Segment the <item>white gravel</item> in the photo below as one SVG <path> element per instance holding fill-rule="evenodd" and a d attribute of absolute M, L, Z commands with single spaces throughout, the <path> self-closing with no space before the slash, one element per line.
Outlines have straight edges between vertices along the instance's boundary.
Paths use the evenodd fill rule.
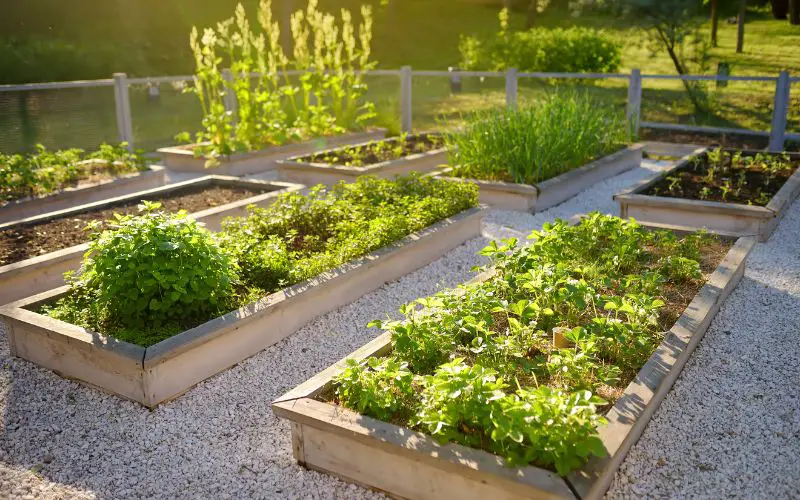
<path fill-rule="evenodd" d="M 363 325 L 396 310 L 403 302 L 470 279 L 470 267 L 481 262 L 474 254 L 492 238 L 526 236 L 528 231 L 555 217 L 566 218 L 593 210 L 616 213 L 611 194 L 651 174 L 660 164 L 645 162 L 644 166 L 597 185 L 573 200 L 535 216 L 512 212 L 492 211 L 485 220 L 482 238 L 473 239 L 437 261 L 338 310 L 322 316 L 291 337 L 194 388 L 184 396 L 152 411 L 59 377 L 28 362 L 10 357 L 4 326 L 0 325 L 0 407 L 3 416 L 0 437 L 0 497 L 57 498 L 211 497 L 216 498 L 374 498 L 380 495 L 297 466 L 291 456 L 288 425 L 272 416 L 271 400 L 359 347 L 378 333 Z M 685 374 L 624 466 L 612 492 L 619 496 L 716 496 L 715 491 L 790 494 L 794 491 L 779 489 L 780 479 L 798 478 L 798 404 L 796 388 L 800 383 L 795 319 L 798 313 L 800 266 L 796 245 L 790 238 L 800 230 L 800 204 L 796 206 L 771 242 L 756 249 L 746 278 L 724 308 Z"/>

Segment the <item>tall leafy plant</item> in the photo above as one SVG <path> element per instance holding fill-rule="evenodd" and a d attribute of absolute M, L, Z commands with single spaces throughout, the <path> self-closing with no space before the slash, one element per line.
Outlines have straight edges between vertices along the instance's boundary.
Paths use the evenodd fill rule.
<path fill-rule="evenodd" d="M 223 155 L 319 136 L 326 136 L 361 127 L 375 115 L 374 104 L 362 102 L 366 88 L 362 71 L 372 69 L 376 63 L 371 61 L 372 19 L 371 9 L 366 5 L 361 8 L 362 23 L 356 24 L 350 11 L 342 9 L 339 17 L 319 11 L 317 0 L 310 0 L 306 9 L 297 11 L 291 16 L 292 50 L 288 56 L 280 43 L 280 24 L 274 19 L 270 0 L 262 0 L 259 7 L 256 27 L 251 24 L 242 5 L 237 6 L 234 16 L 200 32 L 194 27 L 190 36 L 190 45 L 194 54 L 196 67 L 195 84 L 190 90 L 198 96 L 203 112 L 202 130 L 193 139 L 207 144 L 201 151 L 213 161 Z M 297 78 L 289 77 L 287 70 L 297 70 L 301 75 Z M 187 132 L 179 136 L 187 141 L 192 139 Z"/>

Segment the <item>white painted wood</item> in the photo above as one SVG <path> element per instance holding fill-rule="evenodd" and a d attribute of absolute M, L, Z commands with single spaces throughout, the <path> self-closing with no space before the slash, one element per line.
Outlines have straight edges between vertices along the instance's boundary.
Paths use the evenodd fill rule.
<path fill-rule="evenodd" d="M 412 115 L 412 101 L 413 97 L 412 88 L 412 70 L 411 66 L 403 66 L 400 71 L 400 84 L 401 118 L 401 131 L 409 133 L 413 130 Z"/>
<path fill-rule="evenodd" d="M 548 494 L 572 499 L 574 490 L 583 498 L 601 498 L 628 450 L 640 436 L 658 405 L 671 387 L 721 305 L 742 277 L 746 259 L 755 244 L 754 238 L 740 238 L 726 256 L 608 415 L 609 424 L 599 430 L 610 456 L 602 459 L 593 459 L 583 468 L 569 475 L 566 482 L 551 473 L 538 468 L 510 469 L 503 466 L 501 458 L 482 451 L 451 444 L 440 445 L 426 435 L 360 415 L 350 410 L 312 399 L 322 392 L 331 388 L 333 379 L 346 366 L 342 360 L 279 398 L 273 404 L 273 413 L 292 422 L 293 444 L 298 461 L 307 467 L 336 475 L 346 480 L 380 490 L 398 498 L 546 498 Z M 385 333 L 346 358 L 361 359 L 371 356 L 382 356 L 391 352 L 391 336 Z"/>
<path fill-rule="evenodd" d="M 361 167 L 296 161 L 307 155 L 300 155 L 277 161 L 278 177 L 282 180 L 313 186 L 318 184 L 333 185 L 341 181 L 352 182 L 362 175 L 372 175 L 386 179 L 392 179 L 398 176 L 406 175 L 412 172 L 428 173 L 443 166 L 449 160 L 446 148 L 441 148 L 427 152 L 411 155 L 401 158 Z M 335 153 L 342 148 L 334 148 L 317 153 Z M 367 141 L 349 146 L 364 146 L 376 141 Z M 400 137 L 383 140 L 390 143 L 401 141 Z"/>
<path fill-rule="evenodd" d="M 256 151 L 245 153 L 239 153 L 220 159 L 220 165 L 211 169 L 205 167 L 206 159 L 201 156 L 195 156 L 194 151 L 200 144 L 161 148 L 157 151 L 161 155 L 163 164 L 169 171 L 238 176 L 262 173 L 275 169 L 277 161 L 293 156 L 310 154 L 330 148 L 346 144 L 356 143 L 372 140 L 382 139 L 386 133 L 386 129 L 377 129 L 369 131 L 352 133 L 336 136 L 320 138 L 304 142 L 271 147 Z"/>
<path fill-rule="evenodd" d="M 633 134 L 638 134 L 641 118 L 642 83 L 641 73 L 639 69 L 633 69 L 630 74 L 627 99 L 626 114 L 628 120 L 632 128 Z"/>
<path fill-rule="evenodd" d="M 39 198 L 31 198 L 14 201 L 0 207 L 0 224 L 36 216 L 50 212 L 62 210 L 75 206 L 120 196 L 134 192 L 163 186 L 166 182 L 164 167 L 152 166 L 147 170 L 139 173 L 121 176 L 112 180 L 65 189 Z"/>
<path fill-rule="evenodd" d="M 76 213 L 101 209 L 117 203 L 134 201 L 151 196 L 160 195 L 191 186 L 216 185 L 220 184 L 244 187 L 274 189 L 269 192 L 191 214 L 189 216 L 204 223 L 208 229 L 214 231 L 219 230 L 221 221 L 226 217 L 246 215 L 246 206 L 252 204 L 263 207 L 269 206 L 280 194 L 305 189 L 302 185 L 283 182 L 269 182 L 254 180 L 245 180 L 234 177 L 216 176 L 206 176 L 155 188 L 32 217 L 0 225 L 0 230 L 9 229 L 20 225 L 46 221 Z M 63 274 L 67 271 L 77 269 L 88 247 L 88 243 L 67 248 L 0 267 L 0 304 L 4 304 L 58 287 L 64 284 Z"/>
<path fill-rule="evenodd" d="M 317 316 L 351 302 L 362 295 L 427 264 L 469 239 L 480 235 L 482 210 L 476 207 L 439 222 L 398 242 L 311 279 L 271 295 L 259 301 L 181 333 L 146 349 L 104 337 L 85 329 L 32 312 L 39 305 L 56 299 L 68 291 L 66 286 L 19 300 L 0 308 L 0 315 L 11 327 L 10 343 L 14 354 L 56 371 L 62 376 L 82 381 L 151 407 L 180 395 L 201 381 L 222 371 L 286 337 Z"/>
<path fill-rule="evenodd" d="M 115 97 L 115 105 L 118 131 L 120 142 L 127 142 L 129 150 L 133 151 L 133 132 L 127 75 L 124 73 L 115 73 L 113 77 Z"/>
<path fill-rule="evenodd" d="M 516 68 L 509 68 L 505 74 L 505 88 L 506 106 L 512 109 L 517 108 L 518 88 L 518 80 Z"/>
<path fill-rule="evenodd" d="M 780 74 L 776 84 L 773 112 L 768 150 L 778 152 L 784 150 L 784 139 L 787 123 L 787 118 L 790 95 L 790 84 L 788 71 L 783 70 Z"/>

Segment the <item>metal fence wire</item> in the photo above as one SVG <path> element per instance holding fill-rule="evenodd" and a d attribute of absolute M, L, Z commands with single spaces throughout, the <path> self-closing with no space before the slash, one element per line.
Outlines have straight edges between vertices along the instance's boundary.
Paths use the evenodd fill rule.
<path fill-rule="evenodd" d="M 578 89 L 625 109 L 628 117 L 638 126 L 679 131 L 744 134 L 768 137 L 770 149 L 782 149 L 785 139 L 800 140 L 800 78 L 791 78 L 786 71 L 777 76 L 642 75 L 638 69 L 626 74 L 524 73 L 511 69 L 505 72 L 435 71 L 415 71 L 406 66 L 398 70 L 375 70 L 367 73 L 368 91 L 366 98 L 377 104 L 379 125 L 398 131 L 428 129 L 459 124 L 465 109 L 472 111 L 502 106 L 527 105 L 548 92 L 564 88 Z M 52 149 L 74 147 L 91 149 L 104 142 L 128 141 L 133 147 L 149 151 L 175 143 L 174 136 L 183 131 L 196 132 L 201 125 L 201 112 L 195 96 L 184 92 L 185 87 L 193 82 L 192 76 L 129 78 L 124 74 L 115 74 L 112 79 L 75 82 L 63 82 L 0 86 L 0 152 L 30 152 L 38 142 Z M 695 113 L 680 80 L 695 82 L 705 86 L 713 102 L 714 115 Z"/>

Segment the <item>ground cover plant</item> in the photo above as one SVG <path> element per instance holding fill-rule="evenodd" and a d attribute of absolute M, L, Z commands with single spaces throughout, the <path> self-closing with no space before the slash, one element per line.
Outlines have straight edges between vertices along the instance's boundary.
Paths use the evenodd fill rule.
<path fill-rule="evenodd" d="M 45 314 L 125 341 L 147 346 L 288 286 L 316 276 L 343 263 L 395 242 L 442 219 L 477 205 L 477 190 L 472 186 L 413 175 L 391 181 L 362 176 L 354 183 L 341 183 L 328 189 L 318 185 L 307 194 L 286 193 L 268 208 L 249 207 L 249 216 L 225 220 L 221 233 L 213 235 L 181 214 L 168 215 L 157 205 L 146 205 L 141 215 L 119 216 L 109 230 L 93 232 L 90 248 L 78 273 L 68 276 L 69 292 L 57 302 L 42 309 Z M 115 293 L 134 305 L 120 309 L 109 301 Z"/>
<path fill-rule="evenodd" d="M 95 151 L 89 153 L 77 148 L 49 152 L 43 145 L 37 145 L 35 154 L 0 154 L 0 206 L 11 201 L 24 198 L 45 196 L 68 187 L 73 187 L 82 182 L 90 182 L 108 179 L 119 175 L 145 170 L 147 163 L 141 152 L 130 152 L 125 142 L 118 145 L 103 144 Z M 83 162 L 83 160 L 100 160 L 92 162 Z"/>
<path fill-rule="evenodd" d="M 747 154 L 740 151 L 730 151 L 716 148 L 701 156 L 695 158 L 686 166 L 673 172 L 648 189 L 646 194 L 675 198 L 740 203 L 751 205 L 766 206 L 772 198 L 800 165 L 800 161 L 790 159 L 789 155 L 762 153 Z"/>
<path fill-rule="evenodd" d="M 575 227 L 560 219 L 531 234 L 532 244 L 519 248 L 515 239 L 492 243 L 481 252 L 492 261 L 483 271 L 494 270 L 485 281 L 470 283 L 402 306 L 403 319 L 371 322 L 391 335 L 392 353 L 360 362 L 350 359 L 327 399 L 366 415 L 427 433 L 443 442 L 454 442 L 491 451 L 506 458 L 510 466 L 530 464 L 549 468 L 563 475 L 583 464 L 591 456 L 605 454 L 596 430 L 606 412 L 643 365 L 730 246 L 726 243 L 700 232 L 681 237 L 667 231 L 646 231 L 633 221 L 592 213 Z"/>
<path fill-rule="evenodd" d="M 552 178 L 622 148 L 632 140 L 631 130 L 622 112 L 583 93 L 573 91 L 553 93 L 531 105 L 517 109 L 497 109 L 477 113 L 469 118 L 463 128 L 444 135 L 449 152 L 453 176 L 491 181 L 500 181 L 533 184 Z"/>
<path fill-rule="evenodd" d="M 439 134 L 423 134 L 411 135 L 403 134 L 399 137 L 376 141 L 372 141 L 359 145 L 349 145 L 329 151 L 309 155 L 293 159 L 297 162 L 361 167 L 399 159 L 409 156 L 428 152 L 444 147 L 444 140 Z"/>
<path fill-rule="evenodd" d="M 218 23 L 215 29 L 206 28 L 201 35 L 194 27 L 189 40 L 196 63 L 195 85 L 189 89 L 199 98 L 203 112 L 202 129 L 193 140 L 209 143 L 196 151 L 214 160 L 237 151 L 253 151 L 267 146 L 340 133 L 346 130 L 360 128 L 375 115 L 374 104 L 360 100 L 366 90 L 363 75 L 357 70 L 369 70 L 375 66 L 370 60 L 372 29 L 371 9 L 366 5 L 361 8 L 362 22 L 356 26 L 350 10 L 342 9 L 340 19 L 317 10 L 317 0 L 309 0 L 307 10 L 297 10 L 291 17 L 292 50 L 288 56 L 281 45 L 280 24 L 273 19 L 271 0 L 261 0 L 258 12 L 258 29 L 253 29 L 241 4 L 237 6 L 234 17 Z M 235 112 L 226 107 L 226 98 L 235 97 L 236 107 Z M 302 75 L 293 80 L 285 73 L 289 70 L 300 70 Z M 192 139 L 187 132 L 179 136 L 188 142 Z M 230 73 L 226 75 L 222 68 L 229 68 Z"/>
<path fill-rule="evenodd" d="M 509 14 L 506 8 L 499 13 L 500 31 L 491 39 L 484 39 L 474 36 L 462 36 L 459 46 L 462 58 L 459 66 L 464 69 L 475 70 L 502 71 L 512 67 L 524 72 L 566 72 L 615 73 L 620 66 L 621 45 L 602 31 L 591 28 L 574 26 L 567 28 L 535 28 L 525 31 L 513 31 L 509 29 Z"/>

